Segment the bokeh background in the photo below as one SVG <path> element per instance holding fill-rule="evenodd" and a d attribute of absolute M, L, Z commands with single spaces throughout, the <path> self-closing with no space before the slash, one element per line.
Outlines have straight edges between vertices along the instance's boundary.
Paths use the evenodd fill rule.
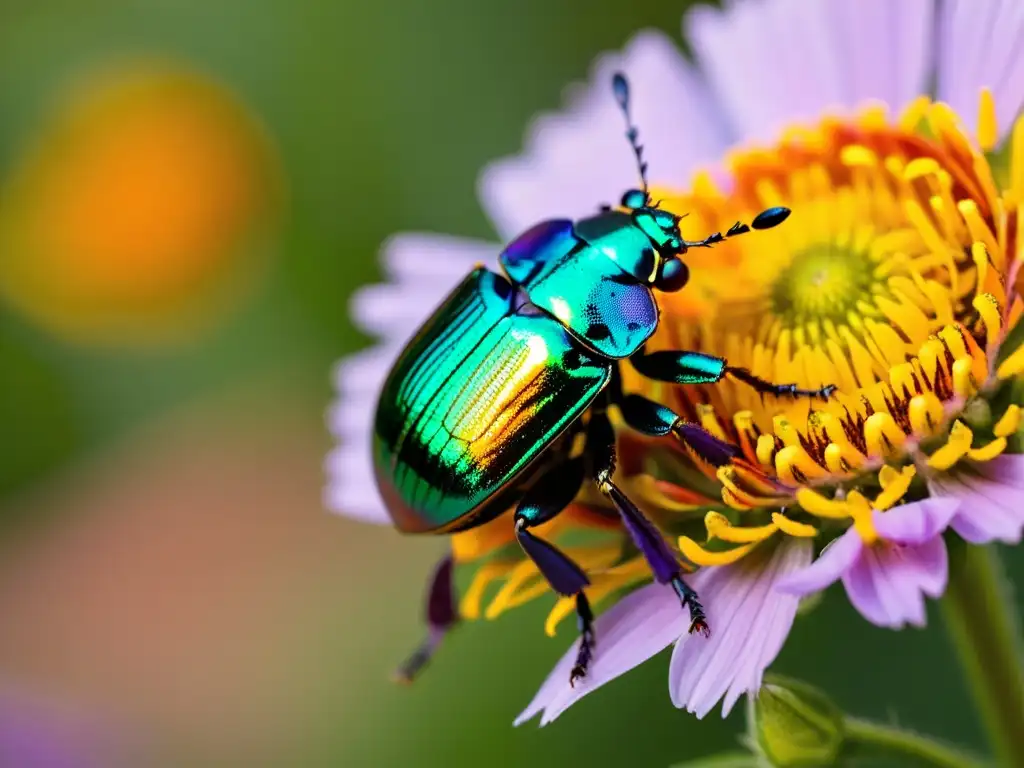
<path fill-rule="evenodd" d="M 666 690 L 667 655 L 590 696 L 548 728 L 510 725 L 571 637 L 543 637 L 544 603 L 456 632 L 425 676 L 411 689 L 391 686 L 388 672 L 419 641 L 422 580 L 444 545 L 349 522 L 322 510 L 321 491 L 332 361 L 367 343 L 346 320 L 346 303 L 355 287 L 379 277 L 375 251 L 389 232 L 413 229 L 491 236 L 474 194 L 476 172 L 487 160 L 516 151 L 531 114 L 558 106 L 564 84 L 585 77 L 592 56 L 620 45 L 639 27 L 659 27 L 677 36 L 685 1 L 521 0 L 511 5 L 458 0 L 6 0 L 0 7 L 0 765 L 119 766 L 664 765 L 732 746 L 743 715 L 700 723 L 672 708 Z M 797 627 L 775 668 L 825 687 L 849 712 L 891 720 L 979 747 L 981 737 L 935 611 L 929 631 L 886 632 L 857 619 L 840 594 L 833 593 Z"/>

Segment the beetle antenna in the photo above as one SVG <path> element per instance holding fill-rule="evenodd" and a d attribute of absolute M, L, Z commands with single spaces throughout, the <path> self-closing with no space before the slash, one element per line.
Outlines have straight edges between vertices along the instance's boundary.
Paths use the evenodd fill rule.
<path fill-rule="evenodd" d="M 643 158 L 643 146 L 638 143 L 638 128 L 633 124 L 630 112 L 630 92 L 628 80 L 622 72 L 616 72 L 613 77 L 612 86 L 616 100 L 624 116 L 627 128 L 626 135 L 635 156 L 641 181 L 645 204 L 650 202 L 647 175 L 647 164 Z"/>
<path fill-rule="evenodd" d="M 709 247 L 728 238 L 743 234 L 753 229 L 760 230 L 772 228 L 780 224 L 787 219 L 791 212 L 789 208 L 778 206 L 766 209 L 753 218 L 749 225 L 737 221 L 724 235 L 719 231 L 699 241 L 683 241 L 684 248 L 701 247 Z"/>

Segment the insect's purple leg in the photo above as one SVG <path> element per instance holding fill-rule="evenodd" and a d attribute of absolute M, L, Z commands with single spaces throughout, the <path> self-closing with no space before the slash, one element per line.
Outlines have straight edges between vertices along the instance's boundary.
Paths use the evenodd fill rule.
<path fill-rule="evenodd" d="M 615 436 L 606 412 L 601 407 L 593 412 L 588 428 L 587 443 L 588 454 L 593 462 L 594 476 L 600 490 L 612 502 L 637 548 L 645 558 L 657 582 L 672 586 L 689 612 L 691 620 L 690 632 L 701 632 L 706 636 L 710 634 L 704 610 L 695 591 L 683 581 L 683 569 L 678 556 L 671 548 L 660 531 L 635 505 L 612 479 L 616 465 Z"/>
<path fill-rule="evenodd" d="M 459 618 L 454 587 L 454 561 L 450 554 L 438 563 L 429 582 L 426 596 L 425 615 L 428 631 L 426 639 L 394 673 L 395 681 L 410 684 L 429 662 L 446 634 L 458 623 Z"/>
<path fill-rule="evenodd" d="M 593 617 L 584 589 L 590 582 L 583 570 L 570 558 L 554 545 L 535 536 L 527 529 L 551 520 L 573 501 L 584 481 L 584 466 L 582 460 L 577 459 L 555 465 L 546 471 L 527 492 L 517 507 L 514 518 L 516 537 L 523 550 L 533 562 L 555 592 L 563 596 L 575 597 L 578 622 L 581 639 L 576 658 L 570 677 L 570 684 L 585 676 L 593 654 L 595 639 L 593 628 Z"/>

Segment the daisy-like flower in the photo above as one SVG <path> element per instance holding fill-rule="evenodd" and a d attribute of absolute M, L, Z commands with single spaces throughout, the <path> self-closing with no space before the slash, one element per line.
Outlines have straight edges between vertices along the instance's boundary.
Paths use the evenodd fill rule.
<path fill-rule="evenodd" d="M 564 669 L 575 653 L 571 648 L 521 717 L 550 721 L 581 696 L 674 643 L 670 688 L 674 704 L 704 716 L 722 699 L 726 713 L 743 692 L 755 692 L 794 622 L 798 598 L 841 578 L 853 603 L 870 621 L 887 626 L 923 623 L 923 597 L 942 594 L 947 566 L 941 534 L 948 526 L 972 543 L 1019 540 L 1024 523 L 1020 458 L 1010 452 L 1021 409 L 1006 404 L 1013 380 L 1024 371 L 1024 350 L 1006 336 L 1020 318 L 1018 218 L 1024 199 L 1024 121 L 1014 122 L 1024 99 L 1024 64 L 1013 54 L 1024 20 L 1013 2 L 933 2 L 736 0 L 721 10 L 701 6 L 688 15 L 683 28 L 697 56 L 693 66 L 659 33 L 639 33 L 621 54 L 601 57 L 587 86 L 574 91 L 564 112 L 535 122 L 521 156 L 491 165 L 481 177 L 481 198 L 503 240 L 544 218 L 584 216 L 636 182 L 607 83 L 618 68 L 635 83 L 635 112 L 660 207 L 686 216 L 683 234 L 696 238 L 780 204 L 794 211 L 784 226 L 685 255 L 692 280 L 680 294 L 661 297 L 661 323 L 647 350 L 700 350 L 767 379 L 813 389 L 835 383 L 839 391 L 828 403 L 760 395 L 739 379 L 691 387 L 658 384 L 626 370 L 624 389 L 658 400 L 735 448 L 736 460 L 716 469 L 677 444 L 621 436 L 620 484 L 667 531 L 675 533 L 682 558 L 701 568 L 691 581 L 703 596 L 713 637 L 686 636 L 685 618 L 660 585 L 639 588 L 597 619 L 598 646 L 588 679 L 571 689 Z M 403 340 L 473 262 L 493 263 L 499 246 L 406 234 L 384 248 L 389 284 L 366 289 L 354 300 L 355 319 L 383 343 L 338 366 L 339 401 L 330 421 L 342 444 L 328 460 L 330 507 L 367 520 L 388 520 L 370 482 L 368 443 L 373 395 Z M 499 553 L 480 567 L 460 609 L 464 617 L 493 616 L 546 591 L 535 566 L 504 549 L 513 537 L 508 519 L 455 537 L 457 564 Z M 573 553 L 590 575 L 592 602 L 650 579 L 645 567 L 613 544 L 592 546 Z M 584 497 L 571 517 L 552 522 L 554 528 L 590 523 Z M 563 598 L 547 620 L 549 634 L 573 609 Z M 485 609 L 481 595 L 496 580 L 502 586 Z M 813 550 L 835 540 L 813 564 Z"/>

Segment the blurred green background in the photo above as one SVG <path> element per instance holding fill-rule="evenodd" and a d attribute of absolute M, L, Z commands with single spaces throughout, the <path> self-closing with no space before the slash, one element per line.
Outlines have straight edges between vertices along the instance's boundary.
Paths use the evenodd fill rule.
<path fill-rule="evenodd" d="M 366 343 L 347 321 L 346 303 L 355 286 L 378 279 L 377 245 L 395 230 L 430 230 L 484 237 L 492 235 L 473 194 L 477 172 L 488 160 L 517 151 L 529 116 L 558 105 L 564 84 L 585 76 L 591 59 L 643 27 L 659 27 L 677 37 L 684 4 L 678 1 L 528 0 L 506 5 L 450 0 L 358 3 L 332 0 L 8 0 L 0 8 L 0 551 L 0 691 L 74 729 L 54 727 L 53 737 L 99 765 L 169 766 L 302 765 L 663 765 L 732 746 L 743 716 L 699 722 L 671 707 L 666 686 L 667 654 L 589 697 L 548 728 L 510 725 L 571 638 L 545 639 L 541 629 L 548 602 L 456 632 L 425 676 L 411 689 L 392 687 L 387 674 L 419 639 L 422 580 L 443 545 L 331 517 L 320 504 L 332 362 Z M 936 611 L 928 631 L 892 633 L 868 626 L 835 590 L 794 632 L 775 668 L 823 686 L 851 713 L 885 719 L 981 747 L 976 725 Z M 140 283 L 122 280 L 128 262 Z"/>

